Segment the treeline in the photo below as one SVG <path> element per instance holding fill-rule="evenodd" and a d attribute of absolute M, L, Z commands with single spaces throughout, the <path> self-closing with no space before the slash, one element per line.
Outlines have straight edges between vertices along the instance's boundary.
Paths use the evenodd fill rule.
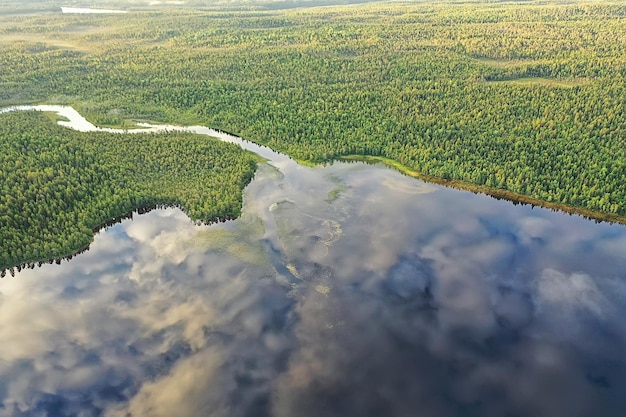
<path fill-rule="evenodd" d="M 286 11 L 133 13 L 120 16 L 72 16 L 26 17 L 0 26 L 0 39 L 24 39 L 0 44 L 0 103 L 39 101 L 72 104 L 97 123 L 117 125 L 127 118 L 151 119 L 184 124 L 199 123 L 229 131 L 302 159 L 324 161 L 352 154 L 384 156 L 425 174 L 503 189 L 551 202 L 626 216 L 626 6 L 619 4 L 596 2 L 565 4 L 373 4 L 347 8 L 323 8 Z"/>
<path fill-rule="evenodd" d="M 179 205 L 193 220 L 208 221 L 232 218 L 240 214 L 243 189 L 253 177 L 257 158 L 237 146 L 204 136 L 182 133 L 143 134 L 81 133 L 54 124 L 40 112 L 13 112 L 0 115 L 0 271 L 12 266 L 69 255 L 89 245 L 98 227 L 135 210 L 163 205 Z"/>

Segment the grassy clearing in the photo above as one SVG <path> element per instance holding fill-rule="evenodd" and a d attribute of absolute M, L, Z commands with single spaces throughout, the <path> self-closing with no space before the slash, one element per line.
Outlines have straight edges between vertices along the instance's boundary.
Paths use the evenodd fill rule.
<path fill-rule="evenodd" d="M 69 121 L 68 119 L 64 117 L 59 115 L 55 112 L 43 112 L 44 115 L 54 123 L 56 124 L 57 123 L 60 121 Z"/>
<path fill-rule="evenodd" d="M 520 78 L 508 80 L 490 81 L 485 82 L 488 84 L 501 84 L 523 86 L 542 86 L 551 87 L 570 88 L 578 86 L 582 86 L 591 84 L 591 80 L 580 78 L 556 79 L 536 77 L 523 77 L 525 78 Z"/>
<path fill-rule="evenodd" d="M 68 49 L 86 53 L 94 51 L 89 46 L 83 43 L 69 41 L 50 38 L 41 35 L 19 34 L 20 35 L 12 34 L 2 34 L 0 37 L 0 43 L 9 44 L 23 43 L 28 44 L 35 44 L 33 45 L 42 44 L 51 49 Z"/>
<path fill-rule="evenodd" d="M 498 68 L 513 68 L 522 66 L 527 65 L 536 65 L 545 62 L 540 60 L 526 59 L 503 59 L 481 58 L 472 58 L 473 61 L 481 63 L 490 66 Z"/>

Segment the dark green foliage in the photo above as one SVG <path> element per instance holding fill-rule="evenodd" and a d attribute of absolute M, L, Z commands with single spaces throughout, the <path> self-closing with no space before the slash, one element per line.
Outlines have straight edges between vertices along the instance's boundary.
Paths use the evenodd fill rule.
<path fill-rule="evenodd" d="M 135 209 L 163 204 L 181 205 L 192 219 L 206 221 L 239 215 L 241 207 L 241 190 L 252 178 L 256 165 L 255 158 L 235 145 L 223 143 L 213 138 L 185 133 L 141 134 L 81 133 L 55 125 L 43 115 L 35 112 L 0 113 L 0 265 L 0 270 L 21 263 L 68 255 L 88 245 L 93 237 L 93 229 Z"/>

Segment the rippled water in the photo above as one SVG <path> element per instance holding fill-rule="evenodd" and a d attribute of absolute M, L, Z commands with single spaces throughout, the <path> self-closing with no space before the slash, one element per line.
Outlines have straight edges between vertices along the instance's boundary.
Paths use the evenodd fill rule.
<path fill-rule="evenodd" d="M 626 326 L 626 227 L 602 223 L 424 183 L 380 166 L 338 163 L 316 168 L 301 167 L 287 158 L 259 147 L 268 159 L 246 190 L 243 217 L 213 226 L 194 226 L 179 209 L 156 210 L 120 223 L 98 234 L 90 250 L 70 261 L 31 270 L 0 281 L 0 416 L 42 415 L 121 416 L 519 416 L 623 416 L 626 405 Z"/>

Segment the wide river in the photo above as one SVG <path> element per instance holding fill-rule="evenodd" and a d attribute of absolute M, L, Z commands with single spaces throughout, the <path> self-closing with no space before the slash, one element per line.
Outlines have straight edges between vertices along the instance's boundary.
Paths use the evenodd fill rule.
<path fill-rule="evenodd" d="M 0 416 L 285 416 L 559 417 L 626 415 L 626 228 L 425 183 L 379 165 L 338 163 L 309 168 L 262 147 L 225 135 L 220 135 L 268 158 L 245 191 L 243 216 L 236 220 L 210 226 L 196 226 L 178 209 L 166 209 L 135 216 L 99 233 L 88 251 L 68 261 L 21 272 L 0 282 Z M 69 108 L 45 107 L 71 119 L 63 124 L 83 130 L 95 129 Z M 216 134 L 211 129 L 192 127 L 193 132 Z"/>

